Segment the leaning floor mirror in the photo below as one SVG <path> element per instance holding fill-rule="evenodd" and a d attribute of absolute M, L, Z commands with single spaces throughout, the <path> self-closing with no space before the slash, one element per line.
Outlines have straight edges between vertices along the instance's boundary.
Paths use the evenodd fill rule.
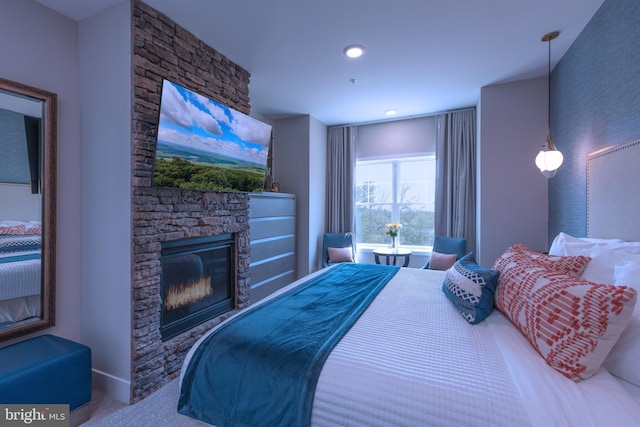
<path fill-rule="evenodd" d="M 53 326 L 55 317 L 55 300 L 56 192 L 56 94 L 1 78 L 0 80 L 0 341 L 6 340 Z"/>

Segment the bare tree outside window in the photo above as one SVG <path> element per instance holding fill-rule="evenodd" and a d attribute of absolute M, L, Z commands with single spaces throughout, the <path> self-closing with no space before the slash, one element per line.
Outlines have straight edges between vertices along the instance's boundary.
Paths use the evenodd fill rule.
<path fill-rule="evenodd" d="M 389 238 L 385 233 L 384 224 L 392 222 L 400 222 L 403 226 L 399 240 L 401 245 L 419 247 L 432 246 L 434 235 L 435 166 L 435 156 L 419 157 L 356 162 L 356 187 L 357 243 L 376 245 L 389 243 Z"/>

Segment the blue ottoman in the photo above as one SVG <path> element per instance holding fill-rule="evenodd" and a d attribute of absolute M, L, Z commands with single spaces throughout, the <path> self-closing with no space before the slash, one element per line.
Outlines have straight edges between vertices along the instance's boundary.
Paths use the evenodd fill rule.
<path fill-rule="evenodd" d="M 69 404 L 71 412 L 91 402 L 91 351 L 89 347 L 69 340 L 51 335 L 42 335 L 0 349 L 0 402 L 4 404 Z"/>

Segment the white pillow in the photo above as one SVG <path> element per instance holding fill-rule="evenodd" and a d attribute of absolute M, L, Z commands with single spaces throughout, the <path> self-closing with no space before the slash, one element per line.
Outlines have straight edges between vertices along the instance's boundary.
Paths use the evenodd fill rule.
<path fill-rule="evenodd" d="M 636 385 L 640 387 L 640 363 L 637 356 L 640 355 L 640 305 L 636 301 L 636 305 L 631 320 L 625 329 L 605 360 L 603 366 L 612 374 Z M 640 292 L 640 263 L 626 262 L 615 265 L 615 284 L 632 287 L 638 292 Z"/>
<path fill-rule="evenodd" d="M 554 239 L 548 254 L 553 255 L 558 255 L 562 256 L 571 254 L 565 253 L 565 244 L 570 243 L 583 244 L 587 247 L 590 247 L 594 244 L 623 243 L 626 241 L 620 239 L 612 239 L 590 238 L 578 238 L 562 232 L 560 232 Z"/>
<path fill-rule="evenodd" d="M 623 285 L 633 287 L 640 295 L 640 262 L 633 262 L 625 261 L 627 262 L 622 262 L 615 265 L 614 282 L 615 285 Z M 635 308 L 634 315 L 640 317 L 640 304 L 637 304 Z"/>
<path fill-rule="evenodd" d="M 24 225 L 27 223 L 23 221 L 7 220 L 1 220 L 0 222 L 0 226 L 11 226 Z"/>
<path fill-rule="evenodd" d="M 616 280 L 615 275 L 616 265 L 624 263 L 630 263 L 640 265 L 640 253 L 629 253 L 623 248 L 597 247 L 590 252 L 589 256 L 592 258 L 581 276 L 583 279 L 602 284 L 614 284 Z"/>
<path fill-rule="evenodd" d="M 592 259 L 581 276 L 583 279 L 602 284 L 610 284 L 614 283 L 614 266 L 619 263 L 626 262 L 640 262 L 640 242 L 628 242 L 618 239 L 577 238 L 561 232 L 554 240 L 549 252 L 550 255 L 571 256 L 586 256 Z"/>

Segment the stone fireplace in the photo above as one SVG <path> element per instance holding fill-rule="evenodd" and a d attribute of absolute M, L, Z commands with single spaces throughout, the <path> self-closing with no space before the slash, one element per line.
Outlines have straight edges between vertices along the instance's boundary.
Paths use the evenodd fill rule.
<path fill-rule="evenodd" d="M 134 266 L 132 288 L 133 307 L 132 324 L 132 400 L 137 401 L 154 391 L 178 375 L 185 356 L 191 346 L 207 331 L 240 308 L 248 306 L 250 294 L 249 271 L 249 235 L 248 212 L 249 197 L 247 193 L 229 193 L 150 187 L 135 187 L 134 191 L 133 246 Z M 225 302 L 230 309 L 213 315 L 211 319 L 195 325 L 182 332 L 175 332 L 163 336 L 162 321 L 164 310 L 162 285 L 163 251 L 180 241 L 196 242 L 213 239 L 226 242 L 222 251 L 227 252 L 234 264 L 228 267 L 235 276 L 231 300 Z"/>
<path fill-rule="evenodd" d="M 165 341 L 202 323 L 235 308 L 235 238 L 231 233 L 220 235 L 170 241 L 161 244 L 161 316 L 160 329 L 162 340 Z"/>
<path fill-rule="evenodd" d="M 152 187 L 153 164 L 156 142 L 162 79 L 166 78 L 246 114 L 250 114 L 249 91 L 249 73 L 178 25 L 167 17 L 139 0 L 134 0 L 132 6 L 133 62 L 132 123 L 132 271 L 132 323 L 131 402 L 137 402 L 178 376 L 186 353 L 202 335 L 236 311 L 249 305 L 249 195 L 245 193 L 210 192 L 175 188 Z M 228 252 L 233 261 L 228 271 L 235 275 L 230 298 L 224 298 L 224 312 L 215 313 L 209 320 L 199 319 L 188 327 L 163 332 L 163 318 L 179 312 L 165 311 L 162 286 L 163 266 L 163 252 L 176 241 L 198 241 L 211 238 L 229 241 Z"/>

